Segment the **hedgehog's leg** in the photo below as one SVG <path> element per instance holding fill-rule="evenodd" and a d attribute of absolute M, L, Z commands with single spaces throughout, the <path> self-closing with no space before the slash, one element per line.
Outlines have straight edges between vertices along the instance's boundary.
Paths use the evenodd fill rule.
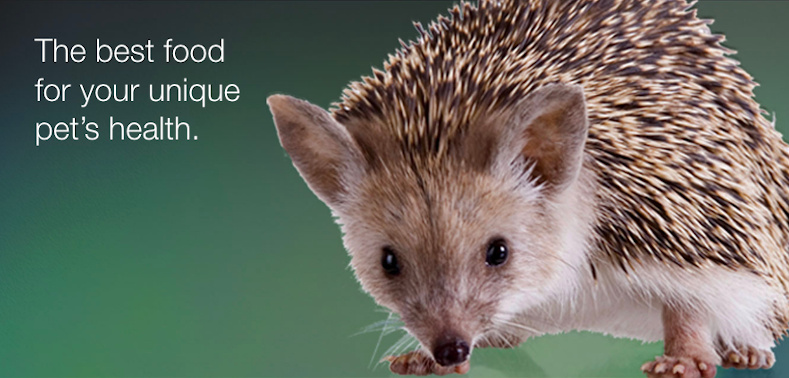
<path fill-rule="evenodd" d="M 736 345 L 732 347 L 723 347 L 721 342 L 718 352 L 723 361 L 722 366 L 726 368 L 734 367 L 740 369 L 767 369 L 771 368 L 775 361 L 775 357 L 772 351 L 768 349 L 761 349 L 753 347 L 740 345 Z"/>
<path fill-rule="evenodd" d="M 664 356 L 659 356 L 654 360 L 643 365 L 642 369 L 649 378 L 714 378 L 716 371 L 716 365 L 720 364 L 720 359 L 714 348 L 707 318 L 700 313 L 689 308 L 674 308 L 664 305 L 662 317 L 664 330 Z"/>
<path fill-rule="evenodd" d="M 398 356 L 387 356 L 384 359 L 390 362 L 390 370 L 394 373 L 404 375 L 427 375 L 431 374 L 440 375 L 445 375 L 454 373 L 463 374 L 467 373 L 470 367 L 468 360 L 459 365 L 447 367 L 442 366 L 437 363 L 425 352 L 420 349 Z"/>

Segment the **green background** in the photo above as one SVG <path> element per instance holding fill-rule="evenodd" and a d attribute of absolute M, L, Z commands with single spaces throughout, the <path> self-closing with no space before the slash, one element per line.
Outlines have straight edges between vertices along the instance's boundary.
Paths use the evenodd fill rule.
<path fill-rule="evenodd" d="M 367 74 L 404 40 L 416 38 L 411 20 L 429 22 L 452 2 L 301 2 L 113 2 L 1 3 L 0 13 L 2 81 L 0 85 L 2 116 L 0 139 L 0 376 L 387 376 L 388 368 L 369 362 L 398 339 L 397 333 L 384 337 L 377 355 L 373 355 L 379 333 L 356 334 L 365 326 L 387 318 L 361 290 L 351 274 L 338 229 L 327 208 L 312 195 L 278 143 L 265 98 L 272 93 L 288 93 L 328 108 L 349 81 Z M 586 332 L 537 338 L 514 350 L 477 350 L 473 356 L 470 376 L 639 376 L 638 366 L 661 352 L 661 345 L 614 339 Z M 789 2 L 745 1 L 701 2 L 697 6 L 701 16 L 718 20 L 711 28 L 728 36 L 726 45 L 739 51 L 737 57 L 760 84 L 756 97 L 767 111 L 778 113 L 778 129 L 787 130 L 789 79 Z M 35 147 L 35 122 L 55 122 L 83 116 L 100 124 L 104 132 L 109 114 L 125 122 L 157 120 L 159 116 L 178 116 L 191 124 L 198 141 L 106 141 L 49 141 Z M 76 83 L 180 83 L 186 76 L 190 83 L 237 83 L 241 89 L 240 101 L 199 106 L 193 103 L 150 103 L 142 90 L 134 103 L 94 103 L 81 109 Z M 156 54 L 157 63 L 129 64 L 91 62 L 96 37 L 107 43 L 142 43 L 151 38 L 158 54 L 166 37 L 183 44 L 213 44 L 225 38 L 225 63 L 164 64 Z M 87 46 L 88 58 L 82 64 L 40 63 L 40 47 L 32 39 L 50 37 Z M 73 83 L 65 103 L 36 102 L 34 84 L 40 76 L 48 83 Z M 771 371 L 748 372 L 722 371 L 720 376 L 789 377 L 789 345 L 777 347 L 778 362 Z"/>

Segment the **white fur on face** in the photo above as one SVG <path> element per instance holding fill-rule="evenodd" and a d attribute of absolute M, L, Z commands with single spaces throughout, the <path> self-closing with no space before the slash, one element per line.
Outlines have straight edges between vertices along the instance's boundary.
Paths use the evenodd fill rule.
<path fill-rule="evenodd" d="M 345 235 L 344 240 L 352 258 L 351 263 L 362 286 L 380 304 L 400 314 L 411 332 L 425 345 L 429 345 L 436 333 L 445 328 L 464 333 L 470 342 L 492 326 L 490 319 L 500 315 L 500 301 L 512 301 L 508 296 L 523 298 L 528 292 L 537 299 L 545 295 L 546 280 L 559 277 L 562 263 L 559 258 L 543 257 L 555 253 L 558 243 L 551 230 L 564 227 L 562 222 L 551 224 L 556 217 L 545 212 L 554 210 L 555 204 L 549 204 L 542 194 L 540 185 L 529 179 L 528 172 L 516 176 L 508 166 L 508 172 L 500 171 L 491 173 L 467 172 L 418 177 L 409 171 L 388 172 L 369 178 L 354 194 L 355 200 L 337 213 Z M 496 238 L 504 238 L 509 245 L 509 260 L 499 268 L 485 265 L 485 252 L 489 243 Z M 402 267 L 402 275 L 388 278 L 381 268 L 382 250 L 385 245 L 395 250 Z"/>

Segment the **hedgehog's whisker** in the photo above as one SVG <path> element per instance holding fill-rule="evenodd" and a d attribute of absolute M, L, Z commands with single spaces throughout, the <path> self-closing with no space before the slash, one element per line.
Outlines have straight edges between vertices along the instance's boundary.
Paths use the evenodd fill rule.
<path fill-rule="evenodd" d="M 367 333 L 382 331 L 384 331 L 384 337 L 402 327 L 403 324 L 399 318 L 396 318 L 396 314 L 391 314 L 387 319 L 376 322 L 369 325 L 363 328 L 359 331 L 350 336 L 356 336 Z"/>
<path fill-rule="evenodd" d="M 391 324 L 390 321 L 392 317 L 392 312 L 389 312 L 389 314 L 386 320 L 382 322 L 381 332 L 371 357 L 371 359 L 368 365 L 368 367 L 372 366 L 374 360 L 383 338 L 387 331 L 387 326 Z"/>
<path fill-rule="evenodd" d="M 405 333 L 397 342 L 390 347 L 382 354 L 382 358 L 388 356 L 396 356 L 401 354 L 405 350 L 413 346 L 415 342 L 418 344 L 418 341 L 414 338 L 409 333 Z M 379 364 L 384 361 L 380 360 Z"/>
<path fill-rule="evenodd" d="M 507 320 L 495 316 L 491 318 L 491 320 L 500 324 L 520 329 L 537 334 L 540 334 L 541 332 L 534 328 L 529 327 L 525 325 Z"/>
<path fill-rule="evenodd" d="M 495 335 L 499 341 L 500 340 L 505 345 L 509 348 L 510 348 L 514 347 L 513 343 L 508 340 L 502 333 L 503 332 L 496 332 Z"/>

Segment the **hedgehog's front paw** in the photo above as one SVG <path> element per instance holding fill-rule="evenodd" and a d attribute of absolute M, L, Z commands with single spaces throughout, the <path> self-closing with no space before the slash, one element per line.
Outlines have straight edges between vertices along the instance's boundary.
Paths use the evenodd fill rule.
<path fill-rule="evenodd" d="M 726 368 L 732 367 L 740 369 L 768 369 L 774 364 L 775 360 L 774 353 L 770 350 L 762 350 L 751 347 L 742 347 L 735 350 L 729 350 L 720 354 L 723 361 L 722 366 Z"/>
<path fill-rule="evenodd" d="M 648 362 L 641 366 L 641 370 L 650 378 L 713 378 L 716 373 L 716 368 L 714 364 L 694 358 L 663 356 L 658 356 L 654 361 Z"/>
<path fill-rule="evenodd" d="M 470 366 L 468 360 L 459 365 L 447 367 L 442 366 L 437 363 L 426 353 L 420 350 L 416 350 L 409 353 L 398 356 L 388 356 L 383 359 L 390 362 L 390 370 L 394 373 L 404 375 L 427 375 L 431 374 L 440 375 L 445 375 L 454 373 L 463 374 L 469 371 Z"/>

